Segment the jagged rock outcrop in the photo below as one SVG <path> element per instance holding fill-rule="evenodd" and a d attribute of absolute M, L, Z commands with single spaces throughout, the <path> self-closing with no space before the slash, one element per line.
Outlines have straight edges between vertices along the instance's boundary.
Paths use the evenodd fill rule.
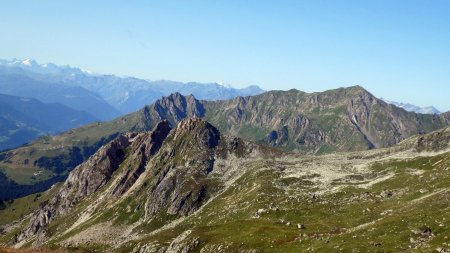
<path fill-rule="evenodd" d="M 136 112 L 117 119 L 114 123 L 117 124 L 117 121 L 126 123 L 126 131 L 149 131 L 159 122 L 166 119 L 171 125 L 175 125 L 183 119 L 191 117 L 203 117 L 205 112 L 202 102 L 198 100 L 192 95 L 184 96 L 179 93 L 174 93 L 166 97 L 163 97 L 152 104 L 147 106 Z"/>
<path fill-rule="evenodd" d="M 144 171 L 149 159 L 153 157 L 159 150 L 171 129 L 169 122 L 166 119 L 158 124 L 152 132 L 146 132 L 137 134 L 131 141 L 130 154 L 127 156 L 131 157 L 121 165 L 124 169 L 125 173 L 124 173 L 116 186 L 111 190 L 111 195 L 119 196 L 126 192 L 136 181 Z"/>
<path fill-rule="evenodd" d="M 17 236 L 17 241 L 21 242 L 30 238 L 35 238 L 35 243 L 39 244 L 53 235 L 46 229 L 56 218 L 63 218 L 77 208 L 78 212 L 87 212 L 80 205 L 92 195 L 96 194 L 89 204 L 94 209 L 103 203 L 108 206 L 115 206 L 129 196 L 135 201 L 140 201 L 137 206 L 143 206 L 145 210 L 140 219 L 149 220 L 158 214 L 165 213 L 172 215 L 187 215 L 192 213 L 223 188 L 223 184 L 217 174 L 212 175 L 216 159 L 225 159 L 231 156 L 238 158 L 244 158 L 256 151 L 271 153 L 275 151 L 253 144 L 245 142 L 238 138 L 221 135 L 219 131 L 209 123 L 198 118 L 191 118 L 181 121 L 172 131 L 169 121 L 165 120 L 156 125 L 153 131 L 140 133 L 129 133 L 123 134 L 101 148 L 88 160 L 73 170 L 57 194 L 46 204 L 34 213 L 25 229 Z M 99 208 L 99 212 L 105 211 Z"/>
<path fill-rule="evenodd" d="M 149 156 L 153 155 L 158 151 L 171 128 L 167 121 L 163 121 L 155 127 L 154 131 L 145 133 L 128 133 L 120 135 L 115 139 L 101 148 L 85 162 L 72 171 L 56 196 L 52 198 L 49 202 L 34 214 L 29 224 L 16 239 L 19 241 L 36 234 L 45 233 L 46 226 L 53 220 L 68 213 L 72 208 L 85 198 L 96 192 L 110 181 L 114 173 L 121 166 L 127 169 L 126 176 L 122 178 L 112 192 L 113 195 L 118 195 L 124 193 L 136 180 L 142 172 L 142 164 L 145 163 Z"/>
<path fill-rule="evenodd" d="M 45 233 L 46 226 L 54 219 L 67 213 L 75 205 L 81 200 L 87 196 L 91 195 L 108 182 L 114 171 L 118 169 L 119 165 L 124 161 L 127 147 L 130 145 L 130 139 L 136 134 L 123 134 L 101 148 L 87 161 L 72 171 L 59 192 L 48 204 L 44 206 L 34 214 L 29 224 L 22 233 L 18 236 L 17 240 L 20 241 L 30 236 L 40 233 Z"/>
<path fill-rule="evenodd" d="M 423 151 L 435 151 L 444 150 L 449 147 L 450 141 L 450 127 L 446 127 L 446 128 L 427 134 L 426 135 L 418 136 L 415 144 L 416 150 L 420 152 Z"/>
<path fill-rule="evenodd" d="M 181 122 L 178 126 L 169 136 L 164 146 L 156 158 L 160 166 L 154 167 L 152 171 L 154 178 L 152 181 L 146 204 L 146 217 L 165 209 L 171 214 L 181 214 L 185 215 L 197 209 L 208 197 L 214 189 L 213 182 L 208 179 L 207 175 L 214 169 L 215 151 L 221 139 L 219 131 L 214 127 L 208 123 L 196 118 L 192 118 Z"/>
<path fill-rule="evenodd" d="M 183 119 L 190 117 L 203 117 L 205 112 L 202 103 L 196 99 L 193 95 L 184 96 L 177 92 L 178 93 L 174 93 L 167 97 L 163 97 L 163 98 L 155 102 L 154 107 L 157 112 L 161 118 L 166 119 L 173 123 L 181 121 Z"/>

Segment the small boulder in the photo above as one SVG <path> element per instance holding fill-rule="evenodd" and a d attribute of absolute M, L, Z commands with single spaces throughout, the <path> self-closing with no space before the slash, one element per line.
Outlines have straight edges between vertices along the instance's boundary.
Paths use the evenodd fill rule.
<path fill-rule="evenodd" d="M 305 225 L 301 224 L 297 224 L 297 228 L 300 229 L 305 229 L 306 228 Z"/>

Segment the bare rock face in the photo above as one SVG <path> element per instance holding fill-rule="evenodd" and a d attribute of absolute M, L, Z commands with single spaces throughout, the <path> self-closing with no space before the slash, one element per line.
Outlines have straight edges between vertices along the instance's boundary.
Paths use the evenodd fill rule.
<path fill-rule="evenodd" d="M 148 131 L 154 128 L 157 123 L 166 120 L 173 126 L 180 122 L 181 120 L 192 117 L 203 117 L 205 113 L 205 110 L 202 102 L 198 100 L 191 95 L 187 96 L 184 96 L 177 92 L 165 97 L 163 97 L 152 104 L 147 106 L 135 113 L 123 117 L 123 120 L 132 122 L 128 128 L 129 131 Z"/>
<path fill-rule="evenodd" d="M 415 144 L 415 146 L 416 150 L 420 152 L 423 151 L 436 151 L 443 150 L 449 147 L 450 141 L 450 127 L 448 127 L 443 129 L 424 135 L 420 136 Z"/>
<path fill-rule="evenodd" d="M 361 89 L 356 92 L 356 99 L 351 99 L 347 106 L 348 116 L 349 120 L 362 135 L 367 142 L 369 148 L 376 148 L 392 146 L 415 134 L 423 134 L 445 126 L 449 124 L 448 118 L 435 115 L 428 115 L 412 113 L 388 104 L 381 100 L 377 99 L 367 91 Z"/>
<path fill-rule="evenodd" d="M 133 134 L 121 135 L 101 148 L 90 158 L 84 163 L 80 165 L 70 173 L 67 179 L 59 192 L 50 202 L 35 213 L 26 229 L 18 236 L 17 240 L 20 241 L 28 237 L 44 231 L 46 226 L 55 218 L 65 214 L 75 205 L 81 200 L 95 192 L 102 186 L 106 184 L 111 177 L 113 173 L 125 159 L 126 150 L 130 143 L 129 139 L 135 136 Z"/>
<path fill-rule="evenodd" d="M 170 124 L 166 119 L 158 124 L 152 132 L 148 132 L 140 133 L 133 138 L 128 157 L 129 159 L 122 164 L 123 170 L 126 171 L 116 186 L 112 189 L 111 195 L 118 197 L 126 192 L 136 181 L 145 170 L 145 167 L 149 161 L 159 150 L 167 136 L 171 130 Z"/>
<path fill-rule="evenodd" d="M 152 109 L 154 114 L 157 114 L 155 118 L 160 118 L 160 120 L 166 119 L 172 124 L 174 125 L 182 120 L 186 118 L 193 117 L 203 117 L 205 112 L 203 106 L 199 100 L 195 99 L 192 95 L 184 96 L 179 93 L 174 93 L 167 97 L 163 97 L 163 98 L 155 102 Z"/>

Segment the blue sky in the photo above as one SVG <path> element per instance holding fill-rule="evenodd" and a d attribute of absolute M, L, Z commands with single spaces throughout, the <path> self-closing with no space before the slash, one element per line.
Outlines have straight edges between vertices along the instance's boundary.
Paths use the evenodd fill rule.
<path fill-rule="evenodd" d="M 434 105 L 441 110 L 450 111 L 450 1 L 409 0 L 307 1 L 251 1 L 220 0 L 188 1 L 37 1 L 5 0 L 0 2 L 0 58 L 33 58 L 40 62 L 53 62 L 59 64 L 68 64 L 101 73 L 133 76 L 149 79 L 166 79 L 182 81 L 223 81 L 237 87 L 257 84 L 266 89 L 287 89 L 294 88 L 310 92 L 358 84 L 363 86 L 377 96 L 393 100 L 414 103 L 422 106 Z"/>

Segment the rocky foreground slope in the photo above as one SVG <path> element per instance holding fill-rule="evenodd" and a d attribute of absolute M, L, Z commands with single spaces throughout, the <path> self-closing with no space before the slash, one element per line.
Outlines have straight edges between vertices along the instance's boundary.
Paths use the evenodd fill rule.
<path fill-rule="evenodd" d="M 450 249 L 449 241 L 450 233 L 450 171 L 449 130 L 445 129 L 427 135 L 411 138 L 391 148 L 316 156 L 309 156 L 285 153 L 223 135 L 214 127 L 205 121 L 196 118 L 181 121 L 173 130 L 167 121 L 160 122 L 152 132 L 122 134 L 99 150 L 87 161 L 76 168 L 48 201 L 30 215 L 1 229 L 0 243 L 18 247 L 41 246 L 92 251 L 141 252 L 364 252 L 429 252 L 433 251 L 446 252 Z"/>

